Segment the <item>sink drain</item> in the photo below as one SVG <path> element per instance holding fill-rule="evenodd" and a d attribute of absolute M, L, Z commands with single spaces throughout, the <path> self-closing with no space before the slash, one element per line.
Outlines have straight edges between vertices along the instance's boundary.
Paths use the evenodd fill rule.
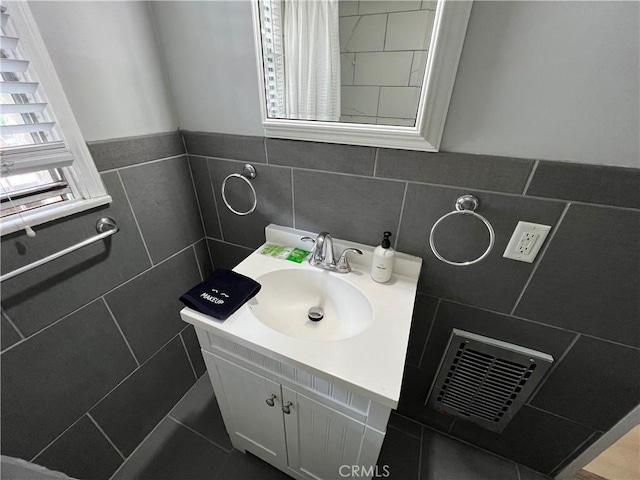
<path fill-rule="evenodd" d="M 311 307 L 308 311 L 308 316 L 309 320 L 316 322 L 322 320 L 324 316 L 324 312 L 322 308 L 320 307 Z"/>

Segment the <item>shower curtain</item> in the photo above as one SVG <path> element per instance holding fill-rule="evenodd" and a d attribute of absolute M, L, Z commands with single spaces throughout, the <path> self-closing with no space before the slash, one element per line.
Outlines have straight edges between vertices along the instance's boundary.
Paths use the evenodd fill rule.
<path fill-rule="evenodd" d="M 338 0 L 284 0 L 284 36 L 286 117 L 292 119 L 339 121 L 340 113 L 340 56 Z"/>

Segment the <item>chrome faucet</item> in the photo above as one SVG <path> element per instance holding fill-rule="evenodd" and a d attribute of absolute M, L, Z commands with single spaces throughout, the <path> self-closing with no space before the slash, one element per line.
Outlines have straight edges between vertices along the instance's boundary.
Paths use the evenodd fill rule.
<path fill-rule="evenodd" d="M 327 270 L 334 271 L 340 273 L 348 273 L 352 271 L 347 258 L 347 253 L 352 252 L 362 256 L 362 251 L 356 248 L 348 248 L 343 251 L 336 263 L 335 259 L 332 236 L 327 232 L 321 232 L 315 240 L 310 237 L 303 237 L 301 240 L 314 243 L 309 262 L 310 265 Z"/>
<path fill-rule="evenodd" d="M 327 232 L 321 232 L 317 237 L 315 241 L 315 251 L 310 260 L 310 264 L 314 266 L 321 266 L 325 268 L 329 267 L 329 269 L 335 266 L 333 243 L 331 235 Z"/>

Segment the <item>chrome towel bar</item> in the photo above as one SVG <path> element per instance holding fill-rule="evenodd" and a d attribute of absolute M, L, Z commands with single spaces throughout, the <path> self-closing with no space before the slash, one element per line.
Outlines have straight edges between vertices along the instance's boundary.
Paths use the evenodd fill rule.
<path fill-rule="evenodd" d="M 1 276 L 0 277 L 0 282 L 4 281 L 26 272 L 79 249 L 115 234 L 120 230 L 115 220 L 109 217 L 101 217 L 96 224 L 96 230 L 98 234 L 67 248 L 43 258 L 39 260 L 19 268 Z"/>

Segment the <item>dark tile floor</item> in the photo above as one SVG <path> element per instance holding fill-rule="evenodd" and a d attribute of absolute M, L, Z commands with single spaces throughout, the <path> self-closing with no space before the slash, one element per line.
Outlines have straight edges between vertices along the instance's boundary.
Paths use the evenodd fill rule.
<path fill-rule="evenodd" d="M 225 428 L 207 375 L 203 375 L 194 386 L 160 423 L 114 475 L 111 479 L 128 480 L 285 480 L 291 478 L 250 454 L 243 454 L 233 448 Z M 493 455 L 430 429 L 393 412 L 378 463 L 378 478 L 405 480 L 544 480 L 548 478 L 505 459 Z"/>

